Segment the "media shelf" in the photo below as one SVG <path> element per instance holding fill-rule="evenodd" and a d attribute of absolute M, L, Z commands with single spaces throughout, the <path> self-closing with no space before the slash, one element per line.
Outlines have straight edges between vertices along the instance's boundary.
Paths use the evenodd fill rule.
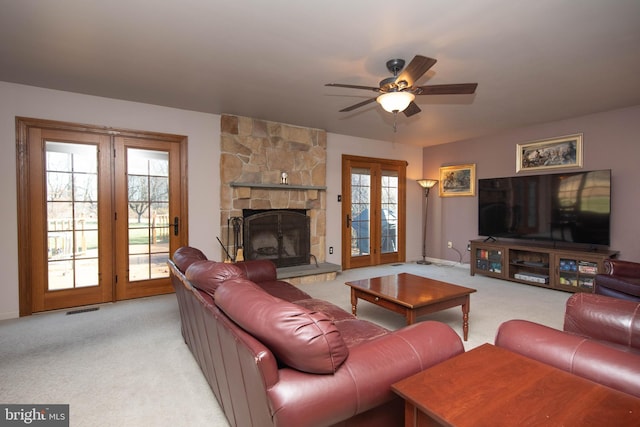
<path fill-rule="evenodd" d="M 475 263 L 474 263 L 476 270 L 480 271 L 484 274 L 499 278 L 503 278 L 503 268 L 504 264 L 503 251 L 500 249 L 489 249 L 477 248 L 475 251 Z"/>
<path fill-rule="evenodd" d="M 604 270 L 603 264 L 605 259 L 617 257 L 618 252 L 609 250 L 595 250 L 564 248 L 555 247 L 549 244 L 525 244 L 521 242 L 472 240 L 470 244 L 471 252 L 471 275 L 479 274 L 516 282 L 571 292 L 593 292 L 593 280 L 596 274 Z"/>

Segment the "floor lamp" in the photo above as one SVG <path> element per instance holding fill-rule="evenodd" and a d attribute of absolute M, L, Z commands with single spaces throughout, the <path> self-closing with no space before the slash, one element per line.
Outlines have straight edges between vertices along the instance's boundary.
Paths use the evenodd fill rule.
<path fill-rule="evenodd" d="M 426 260 L 426 241 L 427 219 L 427 202 L 430 189 L 436 185 L 438 181 L 430 179 L 421 179 L 417 181 L 420 186 L 424 188 L 425 192 L 424 204 L 423 215 L 423 237 L 422 260 L 417 260 L 417 264 L 427 265 L 432 263 Z"/>

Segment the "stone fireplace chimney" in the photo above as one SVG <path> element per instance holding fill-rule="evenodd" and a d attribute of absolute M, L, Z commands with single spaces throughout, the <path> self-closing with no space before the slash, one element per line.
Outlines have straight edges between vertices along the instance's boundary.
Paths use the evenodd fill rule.
<path fill-rule="evenodd" d="M 236 116 L 222 115 L 221 120 L 221 155 L 220 160 L 221 206 L 220 218 L 221 240 L 230 252 L 234 250 L 229 223 L 229 218 L 242 217 L 245 210 L 305 210 L 309 220 L 309 244 L 311 256 L 318 262 L 325 262 L 326 223 L 326 131 L 306 128 Z M 224 259 L 224 253 L 221 247 L 219 256 Z"/>

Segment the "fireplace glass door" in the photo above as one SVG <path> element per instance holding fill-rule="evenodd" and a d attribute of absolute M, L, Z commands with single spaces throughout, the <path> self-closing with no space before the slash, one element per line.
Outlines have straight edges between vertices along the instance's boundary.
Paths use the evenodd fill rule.
<path fill-rule="evenodd" d="M 267 259 L 273 261 L 277 267 L 284 267 L 310 264 L 310 219 L 304 210 L 290 209 L 281 210 L 270 209 L 254 211 L 247 210 L 243 213 L 244 219 L 244 257 L 248 260 Z"/>

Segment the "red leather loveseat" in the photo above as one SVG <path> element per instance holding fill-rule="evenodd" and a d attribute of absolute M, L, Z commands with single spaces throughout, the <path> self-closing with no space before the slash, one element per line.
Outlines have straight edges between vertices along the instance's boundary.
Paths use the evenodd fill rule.
<path fill-rule="evenodd" d="M 640 303 L 595 294 L 577 293 L 567 299 L 563 331 L 558 330 L 524 320 L 510 320 L 500 325 L 495 341 L 496 345 L 618 390 L 640 397 Z"/>
<path fill-rule="evenodd" d="M 357 319 L 353 315 L 326 301 L 315 299 L 289 283 L 277 280 L 275 267 L 270 261 L 248 261 L 235 264 L 228 264 L 207 260 L 203 253 L 195 248 L 183 247 L 176 252 L 169 264 L 180 310 L 183 336 L 204 374 L 230 424 L 234 426 L 385 426 L 404 425 L 404 404 L 390 389 L 389 385 L 465 351 L 461 339 L 449 326 L 436 322 L 421 322 L 392 332 L 370 322 Z"/>

